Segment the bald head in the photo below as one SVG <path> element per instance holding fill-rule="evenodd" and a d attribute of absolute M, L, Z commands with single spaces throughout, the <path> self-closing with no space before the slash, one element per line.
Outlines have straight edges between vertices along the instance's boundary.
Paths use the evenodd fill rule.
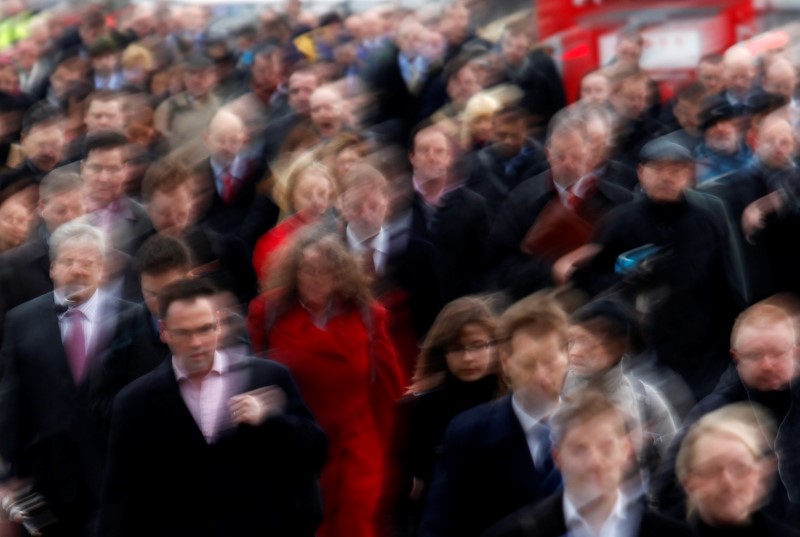
<path fill-rule="evenodd" d="M 755 58 L 749 50 L 741 46 L 736 46 L 727 50 L 723 58 L 724 73 L 724 77 L 727 90 L 739 99 L 743 99 L 751 89 L 756 72 Z"/>
<path fill-rule="evenodd" d="M 773 60 L 766 69 L 763 87 L 765 91 L 784 96 L 788 99 L 792 99 L 794 95 L 797 82 L 797 72 L 795 67 L 787 58 L 779 57 Z"/>
<path fill-rule="evenodd" d="M 220 165 L 227 166 L 231 164 L 235 158 L 244 148 L 246 142 L 245 127 L 240 117 L 233 113 L 225 110 L 220 110 L 215 114 L 210 123 L 205 138 L 206 147 L 212 158 Z"/>
<path fill-rule="evenodd" d="M 790 122 L 782 116 L 773 114 L 764 119 L 759 129 L 756 144 L 756 153 L 760 161 L 765 165 L 771 168 L 785 168 L 790 166 L 792 158 L 796 150 L 796 142 Z"/>

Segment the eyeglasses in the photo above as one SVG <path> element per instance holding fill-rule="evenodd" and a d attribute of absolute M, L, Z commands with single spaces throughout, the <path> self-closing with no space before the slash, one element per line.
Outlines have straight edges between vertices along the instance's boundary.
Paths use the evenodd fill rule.
<path fill-rule="evenodd" d="M 446 354 L 463 356 L 472 353 L 472 354 L 485 352 L 496 344 L 496 340 L 488 340 L 473 343 L 463 346 L 453 346 L 446 349 Z"/>

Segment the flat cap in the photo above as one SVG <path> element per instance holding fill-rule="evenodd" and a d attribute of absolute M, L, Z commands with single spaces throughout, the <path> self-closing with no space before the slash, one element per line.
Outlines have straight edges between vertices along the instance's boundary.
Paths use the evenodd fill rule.
<path fill-rule="evenodd" d="M 665 136 L 663 136 L 652 140 L 643 146 L 639 154 L 639 161 L 644 162 L 694 162 L 693 154 L 684 146 L 670 140 Z"/>
<path fill-rule="evenodd" d="M 203 54 L 197 53 L 193 53 L 185 60 L 185 65 L 186 69 L 191 70 L 197 70 L 208 69 L 214 67 L 213 61 L 207 56 Z"/>
<path fill-rule="evenodd" d="M 726 98 L 720 95 L 712 95 L 703 99 L 701 103 L 701 108 L 699 116 L 700 122 L 700 128 L 703 132 L 719 121 L 734 119 L 738 116 L 736 111 Z"/>

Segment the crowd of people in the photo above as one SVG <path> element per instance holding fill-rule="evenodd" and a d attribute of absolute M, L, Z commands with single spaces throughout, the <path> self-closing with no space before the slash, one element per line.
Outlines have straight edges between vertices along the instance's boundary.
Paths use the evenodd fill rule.
<path fill-rule="evenodd" d="M 792 245 L 800 228 L 798 68 L 789 57 L 773 51 L 756 56 L 741 44 L 701 59 L 694 73 L 668 100 L 640 64 L 645 41 L 637 29 L 620 32 L 613 62 L 583 76 L 578 101 L 569 104 L 552 51 L 533 39 L 529 14 L 505 17 L 496 34 L 475 29 L 498 15 L 496 5 L 465 0 L 416 10 L 381 5 L 361 12 L 316 14 L 291 1 L 282 12 L 269 7 L 238 28 L 219 24 L 210 8 L 137 5 L 115 13 L 98 6 L 30 12 L 22 0 L 6 0 L 0 36 L 0 534 L 82 537 L 173 536 L 390 537 L 716 535 L 794 536 L 800 520 L 800 411 L 797 407 L 799 254 Z"/>

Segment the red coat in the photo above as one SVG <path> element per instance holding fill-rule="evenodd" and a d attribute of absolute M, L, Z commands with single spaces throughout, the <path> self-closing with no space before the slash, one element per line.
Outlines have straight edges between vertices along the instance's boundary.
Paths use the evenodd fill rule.
<path fill-rule="evenodd" d="M 386 330 L 386 311 L 376 304 L 363 311 L 355 307 L 340 307 L 324 328 L 317 327 L 308 311 L 296 302 L 286 313 L 275 319 L 267 311 L 268 301 L 263 294 L 251 303 L 248 322 L 255 351 L 268 350 L 271 357 L 287 366 L 295 377 L 302 396 L 329 438 L 329 458 L 321 479 L 325 516 L 317 535 L 321 537 L 382 537 L 374 522 L 389 471 L 388 450 L 395 411 L 395 402 L 403 392 L 403 379 L 394 350 Z"/>
<path fill-rule="evenodd" d="M 284 220 L 265 234 L 260 237 L 255 246 L 253 256 L 253 264 L 257 277 L 259 281 L 264 281 L 270 269 L 274 262 L 271 258 L 274 253 L 282 246 L 298 231 L 310 223 L 296 214 Z"/>

